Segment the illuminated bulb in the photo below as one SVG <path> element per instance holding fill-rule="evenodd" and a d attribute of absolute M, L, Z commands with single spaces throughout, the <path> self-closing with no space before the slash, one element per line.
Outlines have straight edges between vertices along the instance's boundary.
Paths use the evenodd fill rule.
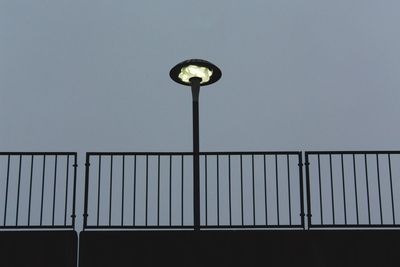
<path fill-rule="evenodd" d="M 184 82 L 189 83 L 190 83 L 190 79 L 194 77 L 201 78 L 202 81 L 200 83 L 202 84 L 208 82 L 213 73 L 212 70 L 209 69 L 205 67 L 202 67 L 194 65 L 188 65 L 190 66 L 183 67 L 178 77 Z"/>

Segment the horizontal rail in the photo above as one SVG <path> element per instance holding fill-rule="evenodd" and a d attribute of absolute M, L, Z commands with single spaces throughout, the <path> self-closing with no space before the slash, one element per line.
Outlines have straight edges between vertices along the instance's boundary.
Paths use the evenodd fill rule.
<path fill-rule="evenodd" d="M 329 154 L 334 155 L 338 155 L 342 154 L 345 155 L 349 155 L 356 154 L 354 155 L 365 154 L 400 154 L 400 151 L 398 150 L 375 150 L 377 151 L 372 150 L 368 150 L 362 151 L 363 150 L 358 150 L 356 151 L 308 151 L 304 153 L 307 155 L 329 155 Z"/>
<path fill-rule="evenodd" d="M 29 229 L 36 230 L 43 230 L 62 229 L 67 230 L 69 229 L 74 230 L 74 228 L 72 225 L 68 226 L 60 225 L 40 225 L 42 226 L 37 225 L 33 225 L 27 226 L 28 225 L 23 226 L 23 225 L 14 226 L 10 226 L 6 225 L 8 226 L 2 226 L 1 229 L 20 230 L 26 229 L 27 230 L 31 230 Z"/>
<path fill-rule="evenodd" d="M 315 229 L 320 229 L 335 228 L 364 229 L 382 229 L 380 228 L 391 229 L 400 228 L 400 225 L 384 224 L 336 224 L 334 225 L 314 225 L 310 228 Z"/>
<path fill-rule="evenodd" d="M 113 155 L 116 156 L 120 156 L 124 155 L 129 156 L 137 155 L 146 156 L 144 155 L 155 156 L 159 155 L 161 156 L 174 155 L 178 156 L 179 155 L 184 155 L 188 156 L 194 154 L 191 152 L 87 152 L 86 154 L 90 156 L 109 156 Z M 211 151 L 209 152 L 200 152 L 200 155 L 289 155 L 296 155 L 302 152 L 298 151 L 239 151 L 217 152 Z"/>
<path fill-rule="evenodd" d="M 24 155 L 60 155 L 67 155 L 74 156 L 78 154 L 75 152 L 0 152 L 0 155 L 9 155 L 13 156 Z"/>

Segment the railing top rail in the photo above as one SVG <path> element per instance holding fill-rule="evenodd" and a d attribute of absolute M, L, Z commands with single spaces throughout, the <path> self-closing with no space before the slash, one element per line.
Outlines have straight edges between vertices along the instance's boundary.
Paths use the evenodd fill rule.
<path fill-rule="evenodd" d="M 200 152 L 200 155 L 296 155 L 301 154 L 301 151 L 240 151 L 236 152 Z"/>
<path fill-rule="evenodd" d="M 210 152 L 200 152 L 200 155 L 297 155 L 303 153 L 300 151 L 229 151 L 221 152 L 223 151 L 214 152 L 216 151 L 212 151 Z M 132 155 L 168 155 L 166 156 L 173 155 L 179 155 L 177 156 L 186 155 L 193 155 L 193 153 L 191 152 L 87 152 L 87 155 L 92 156 L 99 156 L 122 155 L 120 156 L 127 155 L 125 156 Z"/>
<path fill-rule="evenodd" d="M 74 229 L 74 225 L 41 225 L 43 226 L 37 225 L 7 225 L 3 226 L 0 226 L 0 229 L 3 230 L 26 230 L 43 230 L 62 229 Z"/>
<path fill-rule="evenodd" d="M 364 151 L 359 150 L 355 151 L 306 151 L 305 154 L 308 155 L 314 155 L 321 154 L 319 155 L 328 154 L 400 154 L 400 150 L 366 150 Z"/>
<path fill-rule="evenodd" d="M 0 155 L 77 155 L 77 152 L 0 152 Z"/>
<path fill-rule="evenodd" d="M 191 155 L 194 153 L 188 152 L 87 152 L 86 155 L 93 156 L 107 156 L 116 155 L 125 156 L 144 155 L 168 155 L 166 156 L 173 155 Z"/>
<path fill-rule="evenodd" d="M 323 224 L 325 225 L 317 224 L 313 224 L 308 228 L 313 229 L 337 229 L 337 228 L 341 229 L 345 228 L 354 229 L 383 229 L 399 229 L 400 225 L 396 224 Z"/>

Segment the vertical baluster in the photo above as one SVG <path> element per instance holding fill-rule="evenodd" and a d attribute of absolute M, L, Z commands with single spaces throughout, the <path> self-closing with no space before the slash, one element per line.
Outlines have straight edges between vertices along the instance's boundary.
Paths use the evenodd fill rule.
<path fill-rule="evenodd" d="M 184 224 L 184 155 L 181 155 L 181 226 L 185 225 Z"/>
<path fill-rule="evenodd" d="M 277 224 L 280 225 L 280 220 L 279 203 L 279 189 L 278 172 L 278 157 L 279 156 L 275 155 L 275 170 L 276 186 L 276 195 L 277 211 Z"/>
<path fill-rule="evenodd" d="M 136 224 L 136 191 L 136 171 L 137 167 L 136 166 L 137 161 L 137 157 L 138 156 L 134 155 L 134 159 L 133 182 L 133 206 L 132 204 L 133 211 L 132 216 L 133 222 L 133 226 L 137 225 Z"/>
<path fill-rule="evenodd" d="M 57 162 L 58 158 L 56 154 L 55 156 L 55 160 L 54 171 L 54 180 L 53 197 L 53 201 L 52 218 L 52 226 L 54 226 L 55 218 L 55 211 L 56 197 L 56 193 L 57 177 Z"/>
<path fill-rule="evenodd" d="M 288 197 L 289 213 L 289 224 L 292 225 L 292 218 L 291 213 L 292 215 L 291 208 L 291 194 L 290 177 L 290 168 L 289 159 L 289 155 L 286 155 L 287 169 L 288 191 Z"/>
<path fill-rule="evenodd" d="M 158 155 L 157 160 L 157 224 L 159 227 L 160 223 L 160 155 Z"/>
<path fill-rule="evenodd" d="M 8 199 L 9 180 L 9 176 L 10 162 L 10 155 L 8 155 L 7 164 L 7 173 L 6 184 L 5 201 L 4 215 L 4 219 L 3 226 L 6 226 L 7 209 Z"/>
<path fill-rule="evenodd" d="M 341 166 L 342 174 L 343 196 L 343 201 L 344 215 L 345 225 L 347 225 L 347 220 L 346 199 L 345 181 L 344 165 L 343 154 L 341 154 Z"/>
<path fill-rule="evenodd" d="M 253 225 L 256 225 L 256 217 L 255 200 L 255 182 L 254 165 L 254 154 L 251 155 L 252 169 L 252 193 L 253 209 Z"/>
<path fill-rule="evenodd" d="M 263 164 L 264 184 L 264 188 L 265 212 L 265 222 L 267 226 L 268 224 L 268 199 L 267 197 L 268 195 L 267 190 L 268 192 L 267 185 L 267 171 L 266 160 L 266 156 L 264 153 L 263 158 Z"/>
<path fill-rule="evenodd" d="M 371 223 L 370 206 L 369 191 L 369 182 L 368 175 L 367 158 L 367 154 L 364 154 L 365 170 L 366 183 L 367 195 L 368 212 L 368 221 L 370 225 Z"/>
<path fill-rule="evenodd" d="M 148 179 L 149 181 L 148 174 L 148 155 L 146 155 L 146 188 L 145 190 L 146 194 L 145 211 L 145 224 L 147 227 L 148 223 L 148 200 L 149 194 L 148 189 L 149 191 L 148 186 Z"/>
<path fill-rule="evenodd" d="M 394 203 L 393 190 L 392 176 L 391 159 L 389 152 L 387 155 L 388 156 L 389 174 L 390 181 L 391 195 L 392 212 L 392 216 L 393 224 L 394 225 L 396 224 L 395 213 Z"/>
<path fill-rule="evenodd" d="M 323 211 L 322 194 L 322 190 L 321 173 L 320 160 L 320 156 L 318 153 L 317 157 L 318 165 L 318 170 L 319 186 L 319 192 L 320 208 L 320 215 L 321 225 L 323 225 Z"/>
<path fill-rule="evenodd" d="M 383 224 L 383 220 L 382 207 L 381 190 L 380 179 L 379 162 L 379 157 L 377 153 L 376 156 L 377 172 L 378 187 L 379 199 L 380 214 L 380 218 L 381 224 Z"/>
<path fill-rule="evenodd" d="M 355 154 L 352 155 L 353 159 L 353 174 L 354 180 L 355 196 L 356 212 L 357 226 L 359 223 L 359 219 L 358 202 L 358 198 L 357 181 L 356 167 L 355 158 Z"/>
<path fill-rule="evenodd" d="M 100 203 L 101 197 L 101 155 L 99 155 L 98 158 L 98 184 L 97 201 L 97 226 L 99 226 L 100 211 L 100 207 L 101 201 Z"/>
<path fill-rule="evenodd" d="M 207 227 L 208 223 L 208 176 L 207 159 L 207 155 L 205 155 L 205 224 Z"/>
<path fill-rule="evenodd" d="M 30 175 L 29 190 L 29 197 L 28 210 L 28 226 L 30 226 L 31 203 L 32 189 L 33 172 L 34 166 L 34 155 L 31 155 Z"/>
<path fill-rule="evenodd" d="M 169 226 L 172 226 L 172 155 L 170 155 L 169 160 Z"/>
<path fill-rule="evenodd" d="M 121 201 L 122 205 L 121 210 L 121 226 L 125 225 L 124 224 L 124 205 L 125 185 L 125 155 L 123 155 L 122 158 L 122 184 Z"/>
<path fill-rule="evenodd" d="M 42 174 L 42 181 L 41 198 L 41 203 L 40 220 L 40 226 L 42 226 L 43 218 L 43 208 L 44 192 L 45 175 L 46 161 L 46 155 L 43 155 L 43 159 Z"/>
<path fill-rule="evenodd" d="M 334 196 L 334 186 L 333 182 L 332 165 L 332 156 L 333 155 L 329 154 L 329 159 L 330 173 L 331 189 L 331 203 L 332 211 L 333 225 L 335 225 L 335 213 Z"/>
<path fill-rule="evenodd" d="M 228 155 L 228 170 L 229 188 L 229 225 L 232 226 L 232 203 L 231 205 L 232 200 L 232 196 L 231 191 L 232 191 L 231 184 L 231 155 Z"/>
<path fill-rule="evenodd" d="M 67 211 L 68 207 L 68 195 L 69 177 L 69 155 L 67 155 L 66 170 L 66 175 L 65 192 L 64 209 L 64 226 L 66 226 Z"/>
<path fill-rule="evenodd" d="M 19 168 L 18 177 L 17 194 L 17 199 L 16 216 L 16 226 L 18 226 L 19 209 L 20 192 L 20 185 L 21 175 L 22 159 L 22 155 L 20 155 L 19 158 Z"/>
<path fill-rule="evenodd" d="M 219 227 L 220 223 L 220 201 L 219 197 L 220 199 L 219 182 L 219 155 L 217 155 L 217 171 L 216 169 L 217 173 L 217 224 Z"/>
<path fill-rule="evenodd" d="M 244 224 L 244 215 L 243 198 L 243 168 L 242 155 L 240 155 L 240 170 L 241 186 L 241 221 L 243 227 Z"/>
<path fill-rule="evenodd" d="M 110 162 L 110 182 L 109 199 L 109 226 L 111 226 L 112 210 L 112 194 L 113 176 L 113 155 L 111 155 Z"/>

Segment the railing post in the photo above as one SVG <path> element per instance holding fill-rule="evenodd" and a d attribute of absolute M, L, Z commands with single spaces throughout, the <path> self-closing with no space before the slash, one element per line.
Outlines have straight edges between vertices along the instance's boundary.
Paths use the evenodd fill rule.
<path fill-rule="evenodd" d="M 312 225 L 311 216 L 312 218 L 311 209 L 311 197 L 310 182 L 310 178 L 309 165 L 310 165 L 309 161 L 309 157 L 307 151 L 305 154 L 306 176 L 306 180 L 307 193 L 307 226 L 309 230 Z"/>
<path fill-rule="evenodd" d="M 72 224 L 74 231 L 75 229 L 76 211 L 76 188 L 77 170 L 78 165 L 77 162 L 77 153 L 75 153 L 74 158 L 74 165 L 73 163 L 74 171 L 73 189 L 73 200 L 72 214 L 71 216 L 72 220 Z"/>
<path fill-rule="evenodd" d="M 89 175 L 90 161 L 90 157 L 89 153 L 86 153 L 85 172 L 85 188 L 84 205 L 84 209 L 83 220 L 84 218 L 83 225 L 83 229 L 84 231 L 87 226 L 88 208 L 88 200 L 89 182 Z"/>
<path fill-rule="evenodd" d="M 305 225 L 305 221 L 304 204 L 304 195 L 303 176 L 303 167 L 302 156 L 302 152 L 299 152 L 298 157 L 298 163 L 300 188 L 300 204 L 301 214 L 300 212 L 301 220 L 301 224 L 303 229 L 306 229 Z"/>

